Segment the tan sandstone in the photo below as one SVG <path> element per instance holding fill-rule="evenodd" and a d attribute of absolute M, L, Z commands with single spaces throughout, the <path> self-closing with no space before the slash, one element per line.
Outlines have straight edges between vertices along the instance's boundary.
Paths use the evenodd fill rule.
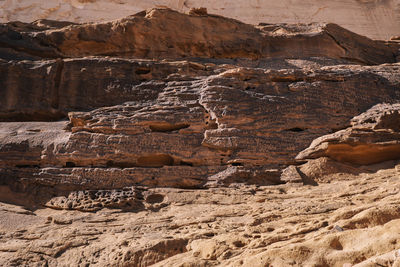
<path fill-rule="evenodd" d="M 46 1 L 34 0 L 15 1 L 11 0 L 0 1 L 0 22 L 17 21 L 31 22 L 38 19 L 49 19 L 78 22 L 99 21 L 107 21 L 127 16 L 155 6 L 171 8 L 178 11 L 188 13 L 191 8 L 199 8 L 204 7 L 208 9 L 208 13 L 220 15 L 240 20 L 250 24 L 267 23 L 309 23 L 313 22 L 324 23 L 336 23 L 357 33 L 376 39 L 388 39 L 392 36 L 399 35 L 400 23 L 400 0 L 318 0 L 285 0 L 281 1 L 265 0 L 236 1 L 208 0 L 197 1 L 191 0 L 155 0 L 151 1 L 137 0 L 50 0 Z"/>
<path fill-rule="evenodd" d="M 155 8 L 112 21 L 91 23 L 41 20 L 32 23 L 12 22 L 0 24 L 0 265 L 5 266 L 387 266 L 400 266 L 400 82 L 399 43 L 395 41 L 375 41 L 330 23 L 262 24 L 255 26 L 212 14 L 213 7 L 184 14 L 165 8 Z M 60 12 L 69 5 L 84 10 L 104 2 L 79 0 L 60 7 Z M 361 1 L 372 8 L 393 5 L 394 1 Z M 11 5 L 0 12 L 6 13 L 19 5 Z M 121 7 L 130 6 L 120 0 Z"/>

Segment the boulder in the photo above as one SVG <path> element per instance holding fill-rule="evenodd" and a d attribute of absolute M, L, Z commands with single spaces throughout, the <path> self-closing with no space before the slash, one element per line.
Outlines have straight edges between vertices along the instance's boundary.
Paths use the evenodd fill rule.
<path fill-rule="evenodd" d="M 337 161 L 359 165 L 366 165 L 378 163 L 391 160 L 400 160 L 400 127 L 399 129 L 400 116 L 399 112 L 400 108 L 400 104 L 378 104 L 367 111 L 353 118 L 351 122 L 351 127 L 345 129 L 328 135 L 323 136 L 313 141 L 310 147 L 298 154 L 297 159 L 311 159 L 321 157 L 328 157 Z"/>

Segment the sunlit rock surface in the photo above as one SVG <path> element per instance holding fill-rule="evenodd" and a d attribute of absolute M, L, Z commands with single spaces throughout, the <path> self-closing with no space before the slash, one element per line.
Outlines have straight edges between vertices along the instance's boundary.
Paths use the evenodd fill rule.
<path fill-rule="evenodd" d="M 309 23 L 313 22 L 326 23 L 336 23 L 359 34 L 376 39 L 388 39 L 392 36 L 400 36 L 400 0 L 285 0 L 281 1 L 267 0 L 234 1 L 208 0 L 197 1 L 193 0 L 156 0 L 152 1 L 138 0 L 51 0 L 47 1 L 33 0 L 16 1 L 12 0 L 2 0 L 0 4 L 0 22 L 17 21 L 31 22 L 40 19 L 47 19 L 78 22 L 99 21 L 105 21 L 112 20 L 127 16 L 155 6 L 162 7 L 168 7 L 178 11 L 188 13 L 191 8 L 206 7 L 210 13 L 237 19 L 251 24 L 266 23 Z"/>
<path fill-rule="evenodd" d="M 108 22 L 87 23 L 41 20 L 33 23 L 13 22 L 0 24 L 0 266 L 353 266 L 400 266 L 400 114 L 400 81 L 399 44 L 394 37 L 392 41 L 376 41 L 330 23 L 252 25 L 215 15 L 208 15 L 204 9 L 193 10 L 187 15 L 160 7 Z M 85 12 L 100 1 L 71 1 L 48 15 L 55 15 L 68 5 Z M 392 5 L 394 1 L 364 2 L 359 5 L 381 6 Z M 11 4 L 0 12 L 7 12 L 16 5 Z M 129 11 L 127 3 L 121 1 L 119 5 Z"/>

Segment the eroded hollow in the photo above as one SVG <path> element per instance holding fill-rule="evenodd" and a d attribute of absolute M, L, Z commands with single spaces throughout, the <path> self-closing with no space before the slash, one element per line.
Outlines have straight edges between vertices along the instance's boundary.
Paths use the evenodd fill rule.
<path fill-rule="evenodd" d="M 40 168 L 40 166 L 35 164 L 30 165 L 28 164 L 18 164 L 14 166 L 17 168 Z"/>
<path fill-rule="evenodd" d="M 76 164 L 73 162 L 66 162 L 65 167 L 69 168 L 76 167 Z"/>
<path fill-rule="evenodd" d="M 189 162 L 185 162 L 178 160 L 180 159 L 175 159 L 171 156 L 166 154 L 149 154 L 151 155 L 142 156 L 136 159 L 132 159 L 131 161 L 116 161 L 110 160 L 106 162 L 106 167 L 109 168 L 123 168 L 121 169 L 128 168 L 143 167 L 154 168 L 160 168 L 164 166 L 182 165 L 189 166 L 193 166 L 193 164 Z"/>
<path fill-rule="evenodd" d="M 368 165 L 382 162 L 392 160 L 400 159 L 400 144 L 387 145 L 369 144 L 357 144 L 353 145 L 347 144 L 330 144 L 325 152 L 326 156 L 327 156 L 340 162 L 345 162 L 360 165 Z"/>
<path fill-rule="evenodd" d="M 193 163 L 191 162 L 184 161 L 180 161 L 179 165 L 184 166 L 193 166 Z"/>
<path fill-rule="evenodd" d="M 148 125 L 152 132 L 169 132 L 176 131 L 182 129 L 188 128 L 190 125 L 186 123 L 171 124 L 169 123 L 160 123 L 156 124 Z"/>
<path fill-rule="evenodd" d="M 142 67 L 137 69 L 136 68 L 135 73 L 139 75 L 143 75 L 147 74 L 151 72 L 152 71 L 148 68 L 146 68 Z"/>
<path fill-rule="evenodd" d="M 301 132 L 306 130 L 304 129 L 299 127 L 296 127 L 288 129 L 285 131 L 296 132 Z"/>
<path fill-rule="evenodd" d="M 173 157 L 170 156 L 165 154 L 152 154 L 154 155 L 143 156 L 138 158 L 136 163 L 137 167 L 156 167 L 171 166 L 174 164 L 174 160 Z"/>
<path fill-rule="evenodd" d="M 131 168 L 136 167 L 136 164 L 132 162 L 126 162 L 120 161 L 122 162 L 107 161 L 106 166 L 108 168 Z"/>
<path fill-rule="evenodd" d="M 160 194 L 152 194 L 146 197 L 146 202 L 149 203 L 153 204 L 158 203 L 160 203 L 164 201 L 164 196 Z"/>

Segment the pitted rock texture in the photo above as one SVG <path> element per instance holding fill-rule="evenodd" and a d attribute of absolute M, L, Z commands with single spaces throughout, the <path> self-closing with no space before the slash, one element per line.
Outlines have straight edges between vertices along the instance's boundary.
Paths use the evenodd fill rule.
<path fill-rule="evenodd" d="M 126 212 L 116 209 L 103 209 L 96 212 L 82 212 L 75 210 L 58 210 L 43 208 L 32 211 L 10 204 L 0 203 L 0 262 L 5 266 L 57 265 L 124 266 L 219 266 L 336 266 L 341 267 L 345 264 L 360 266 L 395 266 L 399 265 L 400 199 L 400 164 L 394 167 L 372 173 L 351 174 L 314 186 L 296 186 L 289 184 L 274 186 L 235 185 L 204 190 L 160 189 L 148 189 L 149 197 L 144 197 L 144 204 L 154 202 L 155 209 L 148 208 L 134 212 Z"/>
<path fill-rule="evenodd" d="M 4 26 L 3 38 L 12 45 L 13 52 L 23 57 L 28 53 L 47 58 L 52 48 L 59 57 L 64 49 L 75 49 L 70 56 L 107 54 L 108 49 L 115 51 L 115 55 L 151 57 L 156 56 L 180 57 L 186 55 L 202 57 L 184 60 L 127 59 L 104 57 L 66 58 L 54 60 L 1 60 L 3 83 L 0 114 L 2 121 L 51 121 L 47 122 L 1 122 L 0 153 L 2 157 L 0 175 L 1 183 L 20 193 L 30 193 L 29 203 L 44 204 L 54 195 L 68 195 L 68 190 L 118 189 L 134 185 L 192 188 L 212 187 L 240 182 L 263 185 L 278 184 L 285 182 L 279 178 L 282 170 L 288 165 L 297 163 L 293 158 L 315 138 L 348 126 L 348 120 L 378 103 L 393 103 L 400 100 L 400 75 L 398 63 L 371 66 L 351 65 L 353 61 L 393 61 L 392 47 L 354 34 L 334 25 L 283 25 L 254 27 L 237 21 L 212 15 L 189 16 L 166 9 L 152 9 L 130 17 L 112 22 L 96 24 L 76 24 L 43 22 L 34 24 L 11 23 Z M 153 40 L 163 26 L 176 25 L 180 20 L 211 34 L 204 38 L 212 48 L 193 46 L 193 30 L 165 28 L 166 43 Z M 147 46 L 150 52 L 143 55 L 135 35 L 128 33 L 144 30 L 142 44 L 148 39 L 175 52 L 170 53 L 156 46 Z M 172 42 L 188 42 L 186 46 L 168 45 Z M 43 197 L 43 190 L 35 190 L 42 187 L 53 193 Z M 250 39 L 265 44 L 265 49 L 252 43 Z M 68 116 L 68 121 L 51 122 Z M 261 53 L 254 59 L 252 49 Z M 184 34 L 185 39 L 169 37 Z M 319 54 L 324 57 L 309 57 L 310 54 Z M 14 199 L 8 194 L 1 199 Z M 298 43 L 296 38 L 300 38 L 305 44 Z M 71 45 L 76 41 L 83 46 Z M 14 38 L 19 31 L 21 38 Z M 243 51 L 243 44 L 250 46 Z M 97 46 L 98 41 L 106 46 Z M 106 42 L 115 42 L 110 47 Z M 231 59 L 237 56 L 249 57 Z"/>
<path fill-rule="evenodd" d="M 154 210 L 159 209 L 164 206 L 164 195 L 151 193 L 146 188 L 130 187 L 126 187 L 121 189 L 107 190 L 96 190 L 74 191 L 67 196 L 54 197 L 48 201 L 44 206 L 55 209 L 76 210 L 87 212 L 92 212 L 100 210 L 104 208 L 133 212 L 138 212 L 145 209 L 149 209 Z"/>
<path fill-rule="evenodd" d="M 29 23 L 14 22 L 0 25 L 0 266 L 291 266 L 397 265 L 399 245 L 399 141 L 400 63 L 395 63 L 400 43 L 376 41 L 355 34 L 333 24 L 262 25 L 254 26 L 206 13 L 204 9 L 197 9 L 186 15 L 167 9 L 152 9 L 123 19 L 107 22 L 81 24 L 43 20 Z"/>
<path fill-rule="evenodd" d="M 117 73 L 120 67 L 116 63 L 121 62 L 128 69 L 129 64 L 150 68 L 147 78 L 133 81 L 127 94 L 128 102 L 84 112 L 69 112 L 69 122 L 1 122 L 1 181 L 25 192 L 36 184 L 58 188 L 66 186 L 75 190 L 104 188 L 115 189 L 131 185 L 162 186 L 197 188 L 240 182 L 254 183 L 262 185 L 283 183 L 279 178 L 281 170 L 288 165 L 296 163 L 295 156 L 309 145 L 312 140 L 322 135 L 347 127 L 351 118 L 379 102 L 395 102 L 400 100 L 400 79 L 399 64 L 388 64 L 376 66 L 340 65 L 323 67 L 303 66 L 312 60 L 289 60 L 293 67 L 287 69 L 243 67 L 224 64 L 189 62 L 162 62 L 110 59 L 111 63 L 106 72 Z M 89 106 L 97 99 L 113 102 L 125 95 L 115 93 L 128 87 L 130 79 L 110 78 L 101 86 L 92 86 L 97 92 L 89 98 L 87 92 L 91 92 L 90 81 L 97 79 L 87 74 L 87 88 L 83 91 L 71 85 L 67 88 L 76 92 L 79 106 Z M 78 59 L 81 68 L 100 67 L 106 64 L 105 58 Z M 36 102 L 31 102 L 33 106 L 17 109 L 25 115 L 35 119 Z M 114 97 L 107 98 L 100 90 L 106 94 L 111 86 Z M 44 113 L 53 119 L 50 112 Z M 70 101 L 74 98 L 64 98 Z"/>

